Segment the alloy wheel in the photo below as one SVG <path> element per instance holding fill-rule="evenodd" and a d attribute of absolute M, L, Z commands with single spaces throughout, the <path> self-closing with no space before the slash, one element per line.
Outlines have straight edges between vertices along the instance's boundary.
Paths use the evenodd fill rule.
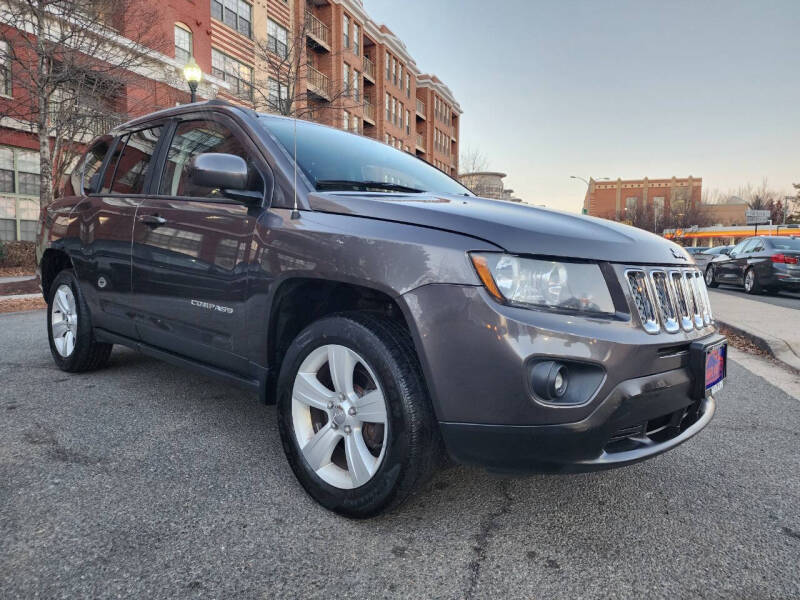
<path fill-rule="evenodd" d="M 54 344 L 58 353 L 65 358 L 71 356 L 75 348 L 78 329 L 78 317 L 75 297 L 70 286 L 63 284 L 56 291 L 51 308 L 51 331 Z"/>
<path fill-rule="evenodd" d="M 710 286 L 714 283 L 714 278 L 713 267 L 709 266 L 706 270 L 705 276 L 705 280 L 707 285 Z"/>
<path fill-rule="evenodd" d="M 375 475 L 383 460 L 387 444 L 388 428 L 387 405 L 377 377 L 364 359 L 354 351 L 344 346 L 331 344 L 318 347 L 306 357 L 297 373 L 292 390 L 292 422 L 295 438 L 301 453 L 309 466 L 325 483 L 340 489 L 352 489 L 364 485 Z"/>
<path fill-rule="evenodd" d="M 754 283 L 755 276 L 753 271 L 749 270 L 745 276 L 744 286 L 746 291 L 749 292 L 752 290 Z"/>

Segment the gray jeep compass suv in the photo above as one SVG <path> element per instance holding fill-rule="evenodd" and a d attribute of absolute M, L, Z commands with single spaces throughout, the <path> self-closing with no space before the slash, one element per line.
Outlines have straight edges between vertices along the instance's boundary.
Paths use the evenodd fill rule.
<path fill-rule="evenodd" d="M 703 278 L 683 249 L 647 232 L 604 220 L 478 198 L 453 179 L 423 161 L 374 140 L 308 122 L 266 115 L 214 101 L 170 109 L 127 123 L 93 142 L 54 203 L 42 210 L 38 241 L 39 276 L 46 301 L 50 347 L 57 366 L 74 373 L 103 367 L 115 343 L 249 387 L 277 408 L 280 433 L 288 460 L 304 489 L 324 507 L 355 518 L 373 515 L 399 503 L 428 478 L 444 456 L 501 471 L 556 472 L 601 469 L 629 464 L 671 449 L 701 430 L 713 417 L 716 392 L 725 376 L 726 343 L 715 329 Z"/>

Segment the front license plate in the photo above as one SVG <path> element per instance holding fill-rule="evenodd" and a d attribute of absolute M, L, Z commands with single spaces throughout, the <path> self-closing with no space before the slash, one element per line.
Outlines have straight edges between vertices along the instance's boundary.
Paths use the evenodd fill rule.
<path fill-rule="evenodd" d="M 727 343 L 722 343 L 707 349 L 705 355 L 705 396 L 716 393 L 722 389 L 724 379 L 726 375 Z"/>

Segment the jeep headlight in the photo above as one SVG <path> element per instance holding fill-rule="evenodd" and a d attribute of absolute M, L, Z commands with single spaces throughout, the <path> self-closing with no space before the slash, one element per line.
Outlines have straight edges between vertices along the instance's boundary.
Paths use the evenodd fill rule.
<path fill-rule="evenodd" d="M 615 313 L 614 307 L 608 287 L 598 264 L 592 263 L 565 262 L 522 258 L 507 254 L 493 253 L 471 253 L 470 258 L 484 286 L 497 300 L 508 304 L 526 307 L 537 307 L 585 313 Z"/>

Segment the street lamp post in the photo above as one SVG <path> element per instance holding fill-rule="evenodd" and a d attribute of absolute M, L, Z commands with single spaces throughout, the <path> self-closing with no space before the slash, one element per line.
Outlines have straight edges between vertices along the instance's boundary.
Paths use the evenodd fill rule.
<path fill-rule="evenodd" d="M 202 79 L 202 70 L 193 57 L 192 57 L 188 63 L 184 66 L 183 71 L 184 77 L 189 85 L 191 96 L 191 103 L 196 102 L 196 94 L 198 85 Z"/>
<path fill-rule="evenodd" d="M 587 185 L 587 193 L 590 186 L 590 182 L 584 178 L 582 177 L 571 175 L 570 178 L 582 181 Z M 610 179 L 607 177 L 600 177 L 602 178 L 597 178 L 596 181 L 600 181 L 603 180 L 607 181 Z M 584 214 L 586 214 L 588 209 L 584 209 Z"/>

